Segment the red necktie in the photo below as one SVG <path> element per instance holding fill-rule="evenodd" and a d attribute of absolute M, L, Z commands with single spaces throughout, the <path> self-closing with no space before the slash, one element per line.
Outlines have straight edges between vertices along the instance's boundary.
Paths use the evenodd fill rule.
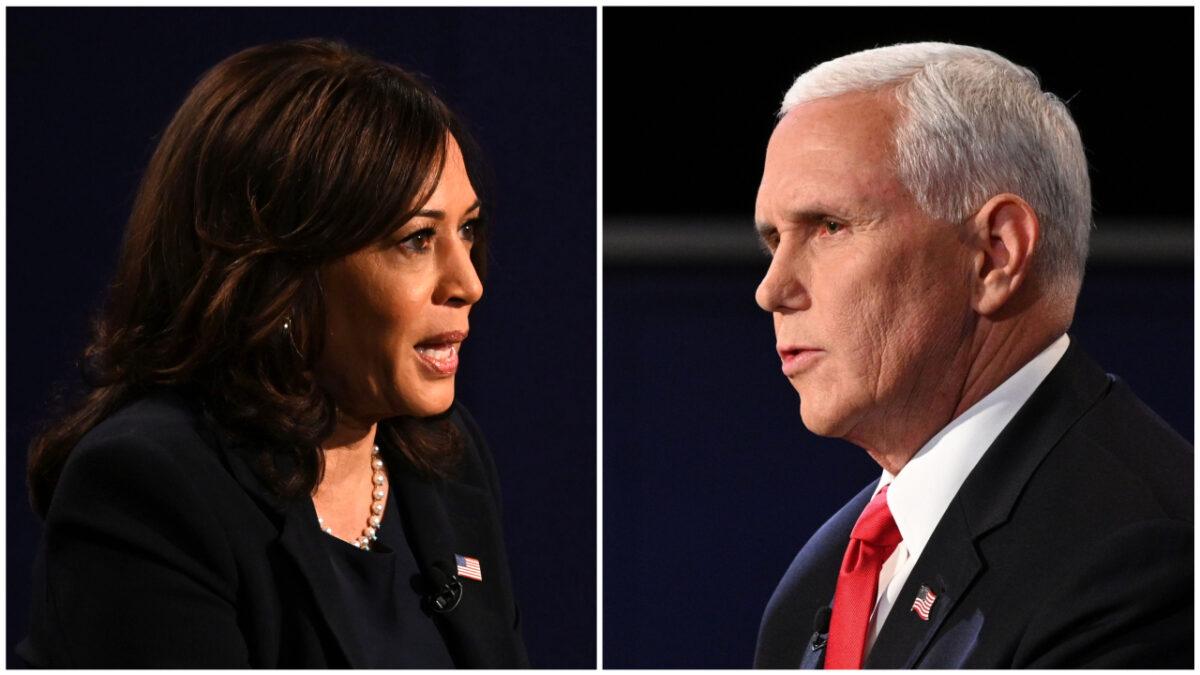
<path fill-rule="evenodd" d="M 866 636 L 875 603 L 880 569 L 901 540 L 901 535 L 887 505 L 887 485 L 869 503 L 854 526 L 839 574 L 834 600 L 824 665 L 825 669 L 859 669 L 862 665 Z"/>

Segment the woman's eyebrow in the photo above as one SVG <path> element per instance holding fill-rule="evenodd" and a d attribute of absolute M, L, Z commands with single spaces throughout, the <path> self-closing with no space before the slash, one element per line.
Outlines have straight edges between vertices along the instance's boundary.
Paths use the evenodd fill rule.
<path fill-rule="evenodd" d="M 438 220 L 442 220 L 446 218 L 446 214 L 444 210 L 430 209 L 422 209 L 416 213 L 414 217 L 426 217 Z M 481 207 L 481 201 L 477 198 L 468 208 L 464 210 L 464 216 Z"/>

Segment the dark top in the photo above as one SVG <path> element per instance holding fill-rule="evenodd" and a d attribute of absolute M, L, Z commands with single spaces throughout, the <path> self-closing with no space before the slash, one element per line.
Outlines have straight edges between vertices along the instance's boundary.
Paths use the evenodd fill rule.
<path fill-rule="evenodd" d="M 370 647 L 356 628 L 361 608 L 331 583 L 334 568 L 317 526 L 311 499 L 281 500 L 272 495 L 249 467 L 255 450 L 210 421 L 198 402 L 166 391 L 131 402 L 85 435 L 68 458 L 48 511 L 34 572 L 30 634 L 16 652 L 34 666 L 59 667 L 357 667 L 371 664 Z M 398 449 L 380 442 L 398 515 L 422 579 L 436 580 L 443 565 L 453 570 L 456 553 L 479 559 L 484 581 L 463 580 L 462 598 L 452 612 L 432 617 L 456 667 L 520 667 L 528 665 L 502 537 L 498 480 L 489 450 L 469 413 L 457 403 L 446 415 L 466 443 L 461 460 L 451 478 L 431 480 L 421 476 Z"/>
<path fill-rule="evenodd" d="M 388 498 L 376 541 L 365 551 L 334 536 L 320 532 L 314 518 L 314 529 L 328 552 L 333 572 L 330 582 L 348 603 L 358 609 L 352 613 L 353 631 L 363 644 L 367 666 L 378 668 L 451 668 L 453 664 L 450 654 L 430 615 L 421 606 L 420 571 L 405 538 L 395 499 Z"/>
<path fill-rule="evenodd" d="M 1123 382 L 1100 369 L 1073 340 L 1064 356 L 981 458 L 950 503 L 911 572 L 866 661 L 866 668 L 942 668 L 1191 667 L 1193 662 L 1194 454 L 1191 445 L 1141 402 Z M 767 606 L 759 636 L 754 665 L 769 668 L 822 668 L 826 640 L 813 632 L 816 613 L 831 604 L 850 531 L 873 491 L 875 480 L 814 534 L 796 557 Z M 925 620 L 909 607 L 927 585 L 937 596 Z"/>

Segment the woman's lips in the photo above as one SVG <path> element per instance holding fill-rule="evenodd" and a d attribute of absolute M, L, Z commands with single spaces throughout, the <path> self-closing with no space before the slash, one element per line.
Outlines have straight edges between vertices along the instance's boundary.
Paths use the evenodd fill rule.
<path fill-rule="evenodd" d="M 458 366 L 458 344 L 434 345 L 427 346 L 423 345 L 414 347 L 421 362 L 436 375 L 445 376 L 454 375 Z"/>
<path fill-rule="evenodd" d="M 460 331 L 453 331 L 433 336 L 413 346 L 421 362 L 433 375 L 445 377 L 454 375 L 457 371 L 459 360 L 458 353 L 462 342 L 466 337 L 466 332 Z"/>
<path fill-rule="evenodd" d="M 801 347 L 790 346 L 778 348 L 778 352 L 782 362 L 782 371 L 785 376 L 790 377 L 800 373 L 809 368 L 824 354 L 824 350 L 805 346 Z"/>

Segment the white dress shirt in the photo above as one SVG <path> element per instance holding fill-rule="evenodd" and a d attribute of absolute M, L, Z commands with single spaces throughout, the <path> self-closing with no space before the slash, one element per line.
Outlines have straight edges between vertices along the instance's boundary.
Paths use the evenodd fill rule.
<path fill-rule="evenodd" d="M 1064 334 L 995 389 L 933 436 L 895 476 L 884 470 L 874 494 L 891 484 L 887 496 L 888 506 L 903 539 L 880 570 L 877 600 L 869 628 L 864 656 L 865 660 L 889 614 L 899 601 L 907 605 L 916 598 L 897 598 L 941 517 L 964 481 L 981 457 L 1062 357 L 1069 344 L 1069 338 Z"/>

